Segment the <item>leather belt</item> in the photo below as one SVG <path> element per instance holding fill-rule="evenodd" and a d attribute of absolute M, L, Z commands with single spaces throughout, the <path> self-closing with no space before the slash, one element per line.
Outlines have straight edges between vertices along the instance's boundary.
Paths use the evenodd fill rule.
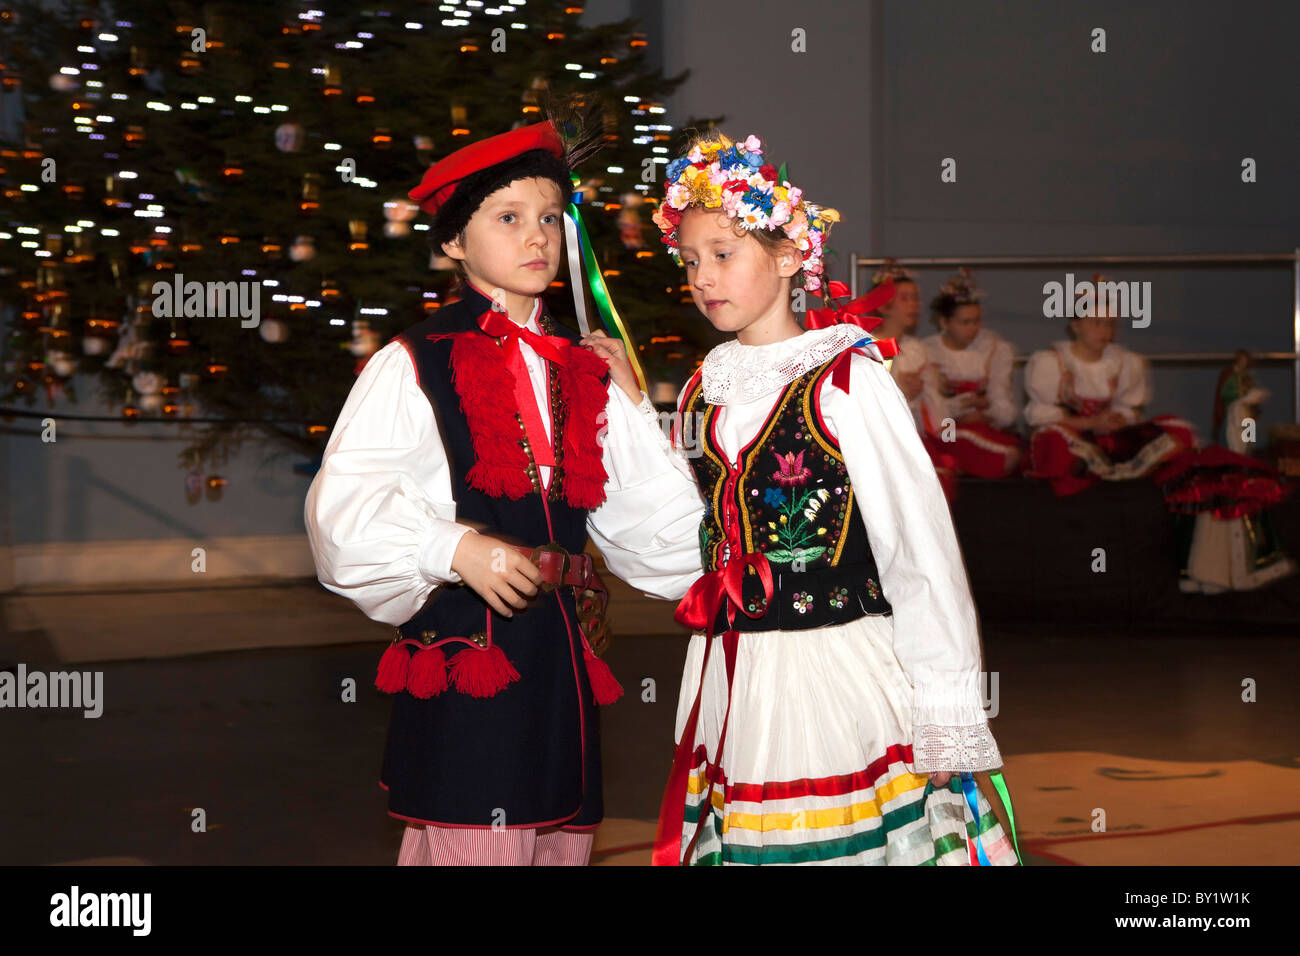
<path fill-rule="evenodd" d="M 608 648 L 610 639 L 608 628 L 608 592 L 594 567 L 592 557 L 585 553 L 572 554 L 554 540 L 532 549 L 525 546 L 511 545 L 537 566 L 543 577 L 542 592 L 550 592 L 561 586 L 576 587 L 575 598 L 578 615 L 578 626 L 593 654 L 600 657 Z"/>
<path fill-rule="evenodd" d="M 591 587 L 593 580 L 599 584 L 600 580 L 596 574 L 591 556 L 585 553 L 571 554 L 556 542 L 552 541 L 532 549 L 525 546 L 513 546 L 539 568 L 543 578 L 542 590 L 549 591 L 561 586 Z"/>

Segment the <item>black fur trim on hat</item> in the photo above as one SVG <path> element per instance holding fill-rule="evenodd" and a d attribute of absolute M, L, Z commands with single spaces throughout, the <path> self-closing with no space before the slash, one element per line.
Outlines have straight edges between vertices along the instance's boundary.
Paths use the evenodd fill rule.
<path fill-rule="evenodd" d="M 439 209 L 433 218 L 430 229 L 431 244 L 435 252 L 440 253 L 442 244 L 456 238 L 488 196 L 518 180 L 530 178 L 548 179 L 556 183 L 565 203 L 572 191 L 569 169 L 564 160 L 543 149 L 534 149 L 468 175 L 458 183 L 453 194 Z"/>

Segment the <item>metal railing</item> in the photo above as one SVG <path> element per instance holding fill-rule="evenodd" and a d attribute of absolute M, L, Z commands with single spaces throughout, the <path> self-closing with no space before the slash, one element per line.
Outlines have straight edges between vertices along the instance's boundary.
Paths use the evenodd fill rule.
<path fill-rule="evenodd" d="M 1293 352 L 1251 352 L 1252 359 L 1267 364 L 1290 362 L 1292 370 L 1293 421 L 1300 423 L 1300 247 L 1289 253 L 1227 253 L 1163 255 L 1002 256 L 984 257 L 903 257 L 877 258 L 852 254 L 850 258 L 850 287 L 853 298 L 859 295 L 859 272 L 864 268 L 875 268 L 889 263 L 901 266 L 936 267 L 984 266 L 998 267 L 1104 265 L 1240 264 L 1244 265 L 1290 263 L 1293 273 L 1292 333 Z M 1233 352 L 1191 352 L 1187 353 L 1143 353 L 1144 357 L 1157 364 L 1185 362 L 1195 364 L 1230 361 L 1233 357 Z"/>

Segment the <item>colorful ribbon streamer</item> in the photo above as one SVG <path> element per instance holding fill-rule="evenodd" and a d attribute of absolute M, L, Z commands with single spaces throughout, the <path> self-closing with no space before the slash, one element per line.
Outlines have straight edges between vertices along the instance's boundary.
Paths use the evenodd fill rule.
<path fill-rule="evenodd" d="M 978 865 L 985 866 L 991 865 L 980 840 L 980 814 L 978 809 L 977 792 L 976 784 L 971 773 L 967 772 L 960 772 L 961 785 L 975 823 L 975 838 L 968 838 L 968 844 L 973 843 L 978 859 Z"/>
<path fill-rule="evenodd" d="M 1023 861 L 1019 850 L 1012 803 L 1002 775 L 1000 771 L 991 771 L 990 778 L 1002 801 L 1003 805 L 1006 810 L 1011 831 L 1014 846 L 1018 861 L 1023 866 Z"/>
<path fill-rule="evenodd" d="M 569 254 L 571 277 L 580 327 L 585 335 L 589 333 L 578 265 L 579 258 L 585 268 L 592 295 L 606 332 L 623 342 L 627 356 L 641 389 L 649 393 L 648 383 L 640 362 L 636 347 L 613 302 L 594 253 L 590 239 L 577 206 L 580 195 L 575 193 L 566 207 L 566 234 L 569 239 Z"/>

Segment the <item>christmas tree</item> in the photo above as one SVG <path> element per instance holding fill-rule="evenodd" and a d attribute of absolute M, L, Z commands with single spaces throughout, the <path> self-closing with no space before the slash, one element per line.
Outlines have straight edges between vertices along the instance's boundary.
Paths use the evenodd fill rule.
<path fill-rule="evenodd" d="M 224 458 L 248 438 L 266 436 L 317 459 L 354 379 L 370 353 L 447 301 L 452 264 L 430 245 L 407 194 L 429 164 L 471 141 L 541 119 L 548 100 L 602 103 L 605 147 L 582 173 L 580 206 L 598 261 L 650 379 L 681 380 L 708 341 L 704 323 L 690 320 L 680 271 L 662 251 L 649 217 L 663 170 L 682 144 L 665 119 L 662 99 L 684 80 L 650 68 L 635 20 L 584 28 L 581 2 L 395 2 L 386 9 L 295 3 L 189 5 L 123 0 L 53 11 L 38 3 L 16 3 L 0 11 L 0 133 L 5 209 L 0 216 L 0 306 L 8 317 L 2 381 L 5 405 L 76 395 L 78 381 L 98 383 L 101 397 L 127 419 L 175 419 L 191 441 L 181 456 L 185 468 Z M 563 321 L 575 308 L 563 269 L 549 301 Z"/>

